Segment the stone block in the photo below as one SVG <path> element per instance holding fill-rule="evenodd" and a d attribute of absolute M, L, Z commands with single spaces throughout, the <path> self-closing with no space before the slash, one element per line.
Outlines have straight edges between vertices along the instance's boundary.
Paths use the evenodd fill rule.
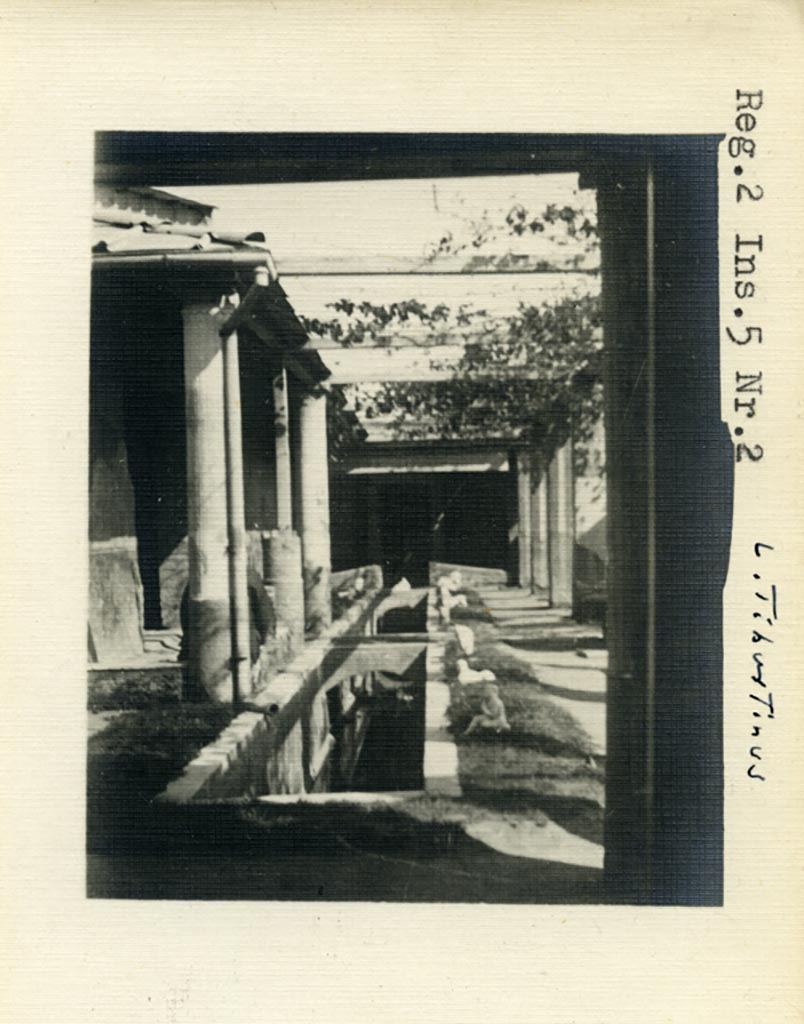
<path fill-rule="evenodd" d="M 137 558 L 136 538 L 124 537 L 109 541 L 95 542 L 90 545 L 89 630 L 91 648 L 90 657 L 98 663 L 121 664 L 133 657 L 141 657 L 144 652 L 143 627 L 143 593 Z"/>
<path fill-rule="evenodd" d="M 303 754 L 303 739 L 301 723 L 299 721 L 290 731 L 281 746 L 270 755 L 266 763 L 265 777 L 268 794 L 305 793 Z"/>

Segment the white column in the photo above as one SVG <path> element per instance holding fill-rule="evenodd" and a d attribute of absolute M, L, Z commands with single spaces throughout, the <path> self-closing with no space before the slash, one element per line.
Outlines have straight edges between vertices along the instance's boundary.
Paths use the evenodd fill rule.
<path fill-rule="evenodd" d="M 547 484 L 548 498 L 548 520 L 551 605 L 556 608 L 571 609 L 573 604 L 574 525 L 573 448 L 571 440 L 556 451 L 549 467 Z"/>
<path fill-rule="evenodd" d="M 518 581 L 520 587 L 530 590 L 532 586 L 532 556 L 531 537 L 532 523 L 531 492 L 532 482 L 530 458 L 528 452 L 518 451 L 516 455 L 517 471 L 518 525 Z"/>
<path fill-rule="evenodd" d="M 241 699 L 249 694 L 251 690 L 248 579 L 248 557 L 245 518 L 245 510 L 239 358 L 237 332 L 232 332 L 223 342 L 224 368 L 224 393 L 226 436 L 229 559 L 233 690 L 235 699 Z"/>
<path fill-rule="evenodd" d="M 266 577 L 266 584 L 273 599 L 278 636 L 283 630 L 288 638 L 290 650 L 294 654 L 303 647 L 305 632 L 305 618 L 304 595 L 301 566 L 301 548 L 299 536 L 292 530 L 286 528 L 263 533 Z"/>
<path fill-rule="evenodd" d="M 531 481 L 531 570 L 532 588 L 534 593 L 549 594 L 550 578 L 548 532 L 547 469 L 543 462 L 537 465 L 534 458 Z"/>
<path fill-rule="evenodd" d="M 189 578 L 188 593 L 188 667 L 191 680 L 202 687 L 213 701 L 232 701 L 230 594 L 229 581 L 223 355 L 218 321 L 210 313 L 210 303 L 191 303 L 183 307 L 187 460 Z"/>
<path fill-rule="evenodd" d="M 327 400 L 325 391 L 318 389 L 302 396 L 300 410 L 300 461 L 303 570 L 307 626 L 317 632 L 331 623 L 331 600 L 330 589 L 331 559 L 329 513 L 329 471 L 327 437 Z"/>
<path fill-rule="evenodd" d="M 300 538 L 293 528 L 293 468 L 291 454 L 290 411 L 290 396 L 286 370 L 283 366 L 273 383 L 275 455 L 275 474 L 277 530 L 268 533 L 269 575 L 274 591 L 277 625 L 288 630 L 292 651 L 296 652 L 303 646 L 305 631 L 304 595 L 301 568 Z"/>

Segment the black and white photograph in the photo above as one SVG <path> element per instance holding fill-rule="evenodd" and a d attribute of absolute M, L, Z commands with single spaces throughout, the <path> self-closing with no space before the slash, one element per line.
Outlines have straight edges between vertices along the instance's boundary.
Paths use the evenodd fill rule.
<path fill-rule="evenodd" d="M 0 1023 L 21 1024 L 681 1024 L 796 1024 L 804 1007 L 801 750 L 804 577 L 801 452 L 804 304 L 804 117 L 804 24 L 799 0 L 569 0 L 114 0 L 7 0 L 0 17 L 3 124 L 0 511 L 3 655 Z"/>
<path fill-rule="evenodd" d="M 593 135 L 107 133 L 97 135 L 90 348 L 88 895 L 112 898 L 718 904 L 722 897 L 721 597 L 729 551 L 733 448 L 718 414 L 717 137 Z"/>

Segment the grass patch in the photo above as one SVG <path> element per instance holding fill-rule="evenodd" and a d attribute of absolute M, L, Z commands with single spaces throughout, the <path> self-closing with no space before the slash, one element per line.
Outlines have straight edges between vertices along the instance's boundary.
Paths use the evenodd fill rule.
<path fill-rule="evenodd" d="M 528 664 L 526 660 L 515 653 L 506 652 L 504 645 L 499 644 L 491 637 L 477 637 L 477 658 L 482 662 L 483 667 L 491 669 L 497 674 L 511 680 L 517 680 L 533 684 L 538 684 L 538 677 L 528 670 Z"/>
<path fill-rule="evenodd" d="M 233 717 L 233 709 L 228 705 L 188 703 L 122 712 L 103 730 L 90 738 L 88 746 L 87 790 L 88 830 L 90 838 L 121 829 L 128 831 L 142 811 L 204 746 L 216 738 Z"/>
<path fill-rule="evenodd" d="M 523 793 L 521 789 L 507 791 L 498 789 L 492 792 L 467 786 L 464 795 L 464 802 L 474 808 L 475 817 L 483 817 L 487 809 L 499 815 L 533 817 L 535 807 L 561 827 L 572 833 L 597 844 L 604 845 L 604 825 L 602 809 L 599 803 L 599 793 L 594 792 L 600 786 L 591 780 L 578 779 L 576 788 L 567 787 L 566 783 L 560 781 L 555 785 L 556 792 L 551 792 L 551 784 L 549 779 L 538 794 Z"/>
<path fill-rule="evenodd" d="M 520 789 L 529 792 L 581 791 L 594 799 L 601 788 L 602 772 L 589 761 L 594 748 L 587 733 L 568 712 L 558 706 L 533 683 L 498 675 L 497 682 L 511 728 L 511 732 L 500 735 L 478 732 L 464 738 L 463 733 L 480 705 L 481 685 L 462 686 L 456 682 L 451 683 L 448 717 L 458 747 L 461 784 L 469 788 Z M 557 782 L 573 784 L 556 787 Z"/>
<path fill-rule="evenodd" d="M 414 816 L 392 806 L 325 805 L 321 806 L 298 804 L 289 811 L 262 805 L 252 805 L 243 809 L 242 818 L 252 828 L 261 830 L 271 838 L 273 850 L 283 845 L 293 849 L 305 846 L 317 852 L 344 842 L 359 849 L 388 853 L 396 857 L 429 858 L 448 850 L 456 836 L 462 835 L 458 819 L 439 816 Z"/>
<path fill-rule="evenodd" d="M 493 669 L 512 731 L 500 735 L 479 731 L 466 738 L 462 735 L 481 704 L 482 684 L 461 685 L 457 681 L 456 661 L 461 656 L 460 647 L 453 639 L 446 644 L 445 661 L 450 687 L 450 703 L 447 716 L 458 747 L 459 779 L 467 801 L 503 813 L 507 810 L 532 813 L 537 807 L 570 831 L 596 842 L 602 842 L 602 806 L 604 791 L 604 772 L 591 757 L 595 744 L 573 716 L 544 693 L 536 679 L 494 645 L 493 630 L 482 627 L 475 629 L 477 652 L 470 660 L 472 667 Z"/>
<path fill-rule="evenodd" d="M 87 706 L 89 711 L 124 710 L 177 704 L 181 699 L 183 687 L 181 666 L 177 663 L 168 667 L 112 670 L 89 670 L 89 690 Z"/>
<path fill-rule="evenodd" d="M 229 705 L 185 703 L 123 712 L 111 721 L 105 729 L 91 737 L 89 743 L 89 756 L 114 755 L 144 756 L 184 764 L 217 735 L 233 718 L 233 710 Z"/>
<path fill-rule="evenodd" d="M 491 750 L 494 758 L 501 747 L 509 747 L 514 750 L 525 751 L 532 757 L 540 754 L 552 758 L 587 758 L 593 751 L 592 741 L 571 715 L 542 693 L 534 683 L 508 677 L 498 676 L 497 682 L 511 728 L 511 732 L 499 737 L 493 734 L 478 732 L 467 738 L 462 735 L 474 714 L 478 712 L 482 686 L 474 684 L 463 686 L 456 682 L 451 683 L 448 714 L 451 730 L 460 746 L 480 751 Z"/>

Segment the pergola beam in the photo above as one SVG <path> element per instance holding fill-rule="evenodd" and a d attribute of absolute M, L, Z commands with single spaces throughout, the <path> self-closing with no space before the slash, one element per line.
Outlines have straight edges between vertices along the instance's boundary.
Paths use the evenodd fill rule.
<path fill-rule="evenodd" d="M 366 345 L 359 348 L 340 349 L 324 348 L 319 349 L 332 373 L 330 380 L 331 384 L 410 382 L 434 382 L 454 379 L 464 352 L 463 345 L 447 345 L 428 347 L 417 346 L 412 343 L 408 346 L 383 347 Z M 504 373 L 490 371 L 484 374 L 473 371 L 472 376 L 474 380 L 509 378 L 534 380 L 539 379 L 539 373 L 534 369 L 512 367 Z"/>
<path fill-rule="evenodd" d="M 168 186 L 251 184 L 387 179 L 559 173 L 564 172 L 594 172 L 608 164 L 638 159 L 648 152 L 657 156 L 674 152 L 678 137 L 650 135 L 507 133 L 395 133 L 213 132 L 103 131 L 96 134 L 95 182 L 118 186 L 158 184 Z"/>

